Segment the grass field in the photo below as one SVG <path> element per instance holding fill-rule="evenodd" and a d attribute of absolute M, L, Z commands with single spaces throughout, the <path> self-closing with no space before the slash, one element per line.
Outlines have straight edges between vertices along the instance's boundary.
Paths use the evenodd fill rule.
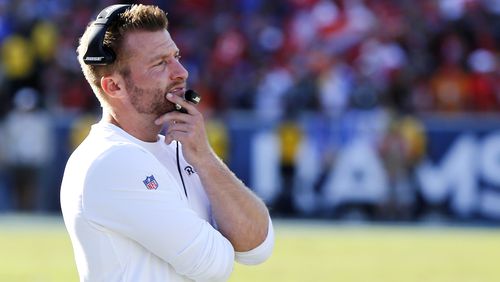
<path fill-rule="evenodd" d="M 325 281 L 360 282 L 368 281 L 401 282 L 425 281 L 448 282 L 500 282 L 500 228 L 471 228 L 344 225 L 313 221 L 275 221 L 277 239 L 274 254 L 268 262 L 259 266 L 235 266 L 235 272 L 229 281 L 304 281 L 308 282 Z M 70 243 L 60 217 L 0 215 L 0 281 L 11 282 L 78 281 Z"/>

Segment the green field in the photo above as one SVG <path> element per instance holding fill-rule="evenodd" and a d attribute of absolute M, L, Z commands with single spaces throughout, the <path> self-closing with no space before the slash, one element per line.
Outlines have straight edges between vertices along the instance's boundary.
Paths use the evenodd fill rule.
<path fill-rule="evenodd" d="M 500 282 L 500 229 L 435 227 L 400 227 L 356 225 L 345 225 L 314 221 L 276 221 L 275 226 L 277 238 L 274 254 L 267 263 L 257 266 L 246 266 L 236 265 L 231 281 L 305 281 L 310 282 L 327 281 L 357 282 L 364 281 L 404 282 L 408 281 L 465 282 Z M 11 282 L 78 281 L 70 243 L 60 217 L 26 216 L 15 216 L 0 216 L 0 281 Z"/>

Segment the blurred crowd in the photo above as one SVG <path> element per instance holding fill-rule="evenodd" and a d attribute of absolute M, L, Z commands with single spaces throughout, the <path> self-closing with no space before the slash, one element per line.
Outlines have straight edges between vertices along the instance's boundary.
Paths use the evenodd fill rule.
<path fill-rule="evenodd" d="M 208 117 L 218 118 L 235 111 L 247 111 L 264 121 L 287 125 L 277 130 L 283 137 L 283 171 L 289 174 L 298 137 L 303 129 L 295 121 L 305 113 L 313 113 L 327 120 L 335 120 L 353 111 L 383 111 L 389 118 L 387 129 L 378 146 L 388 162 L 387 167 L 399 171 L 398 158 L 410 166 L 418 159 L 425 142 L 415 136 L 419 134 L 418 115 L 425 113 L 441 113 L 452 114 L 497 112 L 500 108 L 500 0 L 287 0 L 275 1 L 253 0 L 146 0 L 137 2 L 157 5 L 168 12 L 171 33 L 181 51 L 182 61 L 190 73 L 189 85 L 203 95 L 202 109 Z M 73 148 L 100 110 L 98 103 L 81 73 L 75 51 L 79 38 L 88 22 L 105 6 L 117 3 L 137 3 L 134 1 L 85 0 L 0 0 L 0 154 L 0 180 L 0 194 L 16 194 L 16 201 L 3 205 L 19 209 L 37 209 L 34 185 L 45 182 L 35 180 L 47 174 L 42 171 L 55 159 L 53 124 L 68 119 L 72 130 L 67 146 Z M 400 155 L 405 140 L 413 140 L 407 154 Z"/>

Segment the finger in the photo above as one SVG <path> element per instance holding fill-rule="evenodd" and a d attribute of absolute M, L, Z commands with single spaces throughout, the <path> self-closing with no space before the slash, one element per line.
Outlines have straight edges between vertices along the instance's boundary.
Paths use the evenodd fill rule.
<path fill-rule="evenodd" d="M 188 124 L 184 123 L 177 123 L 173 122 L 167 127 L 167 131 L 165 133 L 165 141 L 168 145 L 169 144 L 174 140 L 182 141 L 178 139 L 175 138 L 180 137 L 179 134 L 182 134 L 183 136 L 187 136 L 189 135 L 189 131 L 192 131 L 192 127 Z"/>
<path fill-rule="evenodd" d="M 180 142 L 182 143 L 188 135 L 188 133 L 187 132 L 177 131 L 173 131 L 168 133 L 165 135 L 165 143 L 169 144 L 173 141 L 175 140 Z"/>
<path fill-rule="evenodd" d="M 186 110 L 188 114 L 192 114 L 191 113 L 196 111 L 194 105 L 193 107 L 194 104 L 185 100 L 181 97 L 168 93 L 166 97 L 169 101 L 175 104 L 177 104 L 179 105 Z"/>
<path fill-rule="evenodd" d="M 165 136 L 165 140 L 164 142 L 169 145 L 173 142 L 171 141 L 174 141 L 173 137 L 171 135 L 167 135 Z"/>
<path fill-rule="evenodd" d="M 173 112 L 170 112 L 161 116 L 155 120 L 155 124 L 158 125 L 164 124 L 165 123 L 169 123 L 169 124 L 175 121 L 179 123 L 184 123 L 189 121 L 187 120 L 191 117 L 190 116 L 176 111 L 171 111 Z"/>
<path fill-rule="evenodd" d="M 166 133 L 177 131 L 185 132 L 192 131 L 193 129 L 191 125 L 186 123 L 181 123 L 173 122 L 168 125 Z"/>

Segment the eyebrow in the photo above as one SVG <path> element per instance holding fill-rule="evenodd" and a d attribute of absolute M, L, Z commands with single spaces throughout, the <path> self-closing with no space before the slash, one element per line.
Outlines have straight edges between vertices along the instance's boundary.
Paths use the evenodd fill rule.
<path fill-rule="evenodd" d="M 148 64 L 151 64 L 159 60 L 170 56 L 172 54 L 168 53 L 170 54 L 163 54 L 157 55 L 152 58 L 148 61 Z M 173 54 L 174 56 L 180 54 L 180 50 L 178 49 L 177 48 Z"/>

